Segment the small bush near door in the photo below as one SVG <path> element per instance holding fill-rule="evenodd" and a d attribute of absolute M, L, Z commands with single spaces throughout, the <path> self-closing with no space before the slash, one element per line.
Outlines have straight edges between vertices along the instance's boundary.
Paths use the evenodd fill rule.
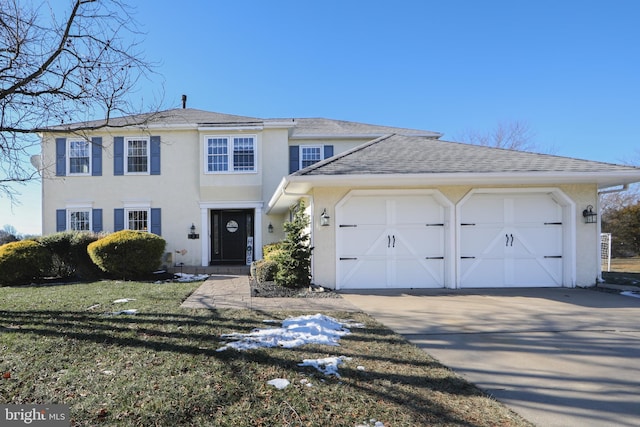
<path fill-rule="evenodd" d="M 124 230 L 109 235 L 89 245 L 87 249 L 92 261 L 103 271 L 114 278 L 131 279 L 141 278 L 151 273 L 161 265 L 161 260 L 167 242 L 159 236 L 151 233 L 128 230 Z"/>
<path fill-rule="evenodd" d="M 300 203 L 296 210 L 292 221 L 285 223 L 283 227 L 286 233 L 286 239 L 282 241 L 280 249 L 275 256 L 275 259 L 278 264 L 278 269 L 275 276 L 275 281 L 278 285 L 291 288 L 304 287 L 308 287 L 311 282 L 311 253 L 312 249 L 309 245 L 310 237 L 307 231 L 309 226 L 309 218 L 307 214 L 306 216 L 304 203 Z"/>

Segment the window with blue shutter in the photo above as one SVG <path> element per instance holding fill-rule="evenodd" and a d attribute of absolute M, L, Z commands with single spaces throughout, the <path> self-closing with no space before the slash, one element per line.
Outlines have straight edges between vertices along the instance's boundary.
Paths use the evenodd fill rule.
<path fill-rule="evenodd" d="M 299 153 L 299 146 L 295 145 L 291 145 L 293 146 L 289 146 L 289 173 L 292 173 L 298 170 L 299 170 L 299 164 L 300 160 Z"/>
<path fill-rule="evenodd" d="M 120 208 L 121 209 L 114 209 L 114 231 L 119 231 L 124 229 L 125 228 L 124 217 L 124 209 Z"/>
<path fill-rule="evenodd" d="M 151 233 L 161 236 L 161 208 L 151 208 L 150 212 L 151 220 L 150 229 Z"/>
<path fill-rule="evenodd" d="M 56 148 L 56 176 L 66 176 L 66 138 L 55 138 Z"/>
<path fill-rule="evenodd" d="M 94 137 L 91 139 L 92 147 L 92 162 L 91 166 L 92 170 L 92 176 L 102 176 L 102 137 Z"/>
<path fill-rule="evenodd" d="M 66 229 L 66 209 L 59 209 L 57 210 L 56 211 L 56 231 L 58 232 L 65 231 Z"/>
<path fill-rule="evenodd" d="M 114 175 L 124 175 L 124 137 L 114 137 Z"/>
<path fill-rule="evenodd" d="M 103 231 L 102 213 L 102 209 L 93 209 L 92 212 L 92 231 L 97 233 Z"/>
<path fill-rule="evenodd" d="M 161 141 L 160 136 L 151 136 L 150 141 L 150 175 L 160 175 L 161 165 Z"/>

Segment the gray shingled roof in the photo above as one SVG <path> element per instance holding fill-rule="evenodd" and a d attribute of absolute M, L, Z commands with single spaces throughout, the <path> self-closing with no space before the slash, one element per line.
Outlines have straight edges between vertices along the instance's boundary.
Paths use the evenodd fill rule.
<path fill-rule="evenodd" d="M 145 126 L 163 125 L 168 127 L 175 126 L 187 126 L 196 127 L 200 126 L 215 127 L 248 126 L 254 125 L 260 126 L 267 122 L 288 123 L 292 125 L 291 137 L 295 139 L 316 138 L 343 138 L 356 137 L 373 139 L 388 134 L 415 135 L 439 138 L 442 134 L 430 131 L 392 127 L 321 118 L 299 118 L 267 119 L 219 113 L 189 108 L 184 109 L 174 109 L 153 113 L 127 116 L 109 119 L 110 127 Z M 89 128 L 103 127 L 105 123 L 104 119 L 51 127 L 47 130 L 56 131 L 64 131 L 74 128 Z"/>
<path fill-rule="evenodd" d="M 291 139 L 298 139 L 313 138 L 318 136 L 327 137 L 344 137 L 348 136 L 355 137 L 367 137 L 376 138 L 381 136 L 390 134 L 409 135 L 423 136 L 435 138 L 439 137 L 443 134 L 431 131 L 403 128 L 391 127 L 354 122 L 321 118 L 296 118 L 294 121 L 296 125 L 292 130 Z"/>
<path fill-rule="evenodd" d="M 424 174 L 479 173 L 511 173 L 558 172 L 594 173 L 601 172 L 640 172 L 639 168 L 571 158 L 487 147 L 420 137 L 410 137 L 399 135 L 387 135 L 294 173 L 295 176 L 344 175 Z"/>

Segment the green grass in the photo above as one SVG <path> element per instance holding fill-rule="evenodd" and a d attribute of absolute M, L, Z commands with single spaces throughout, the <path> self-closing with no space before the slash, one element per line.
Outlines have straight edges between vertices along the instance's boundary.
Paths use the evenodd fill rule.
<path fill-rule="evenodd" d="M 34 403 L 71 405 L 72 425 L 175 426 L 353 426 L 377 419 L 387 427 L 439 425 L 466 426 L 524 426 L 529 424 L 403 339 L 364 314 L 325 313 L 338 318 L 348 318 L 366 325 L 342 339 L 340 347 L 309 345 L 293 349 L 274 348 L 240 352 L 215 350 L 224 344 L 219 335 L 232 332 L 248 332 L 265 326 L 264 319 L 281 319 L 299 313 L 264 313 L 247 310 L 188 310 L 178 306 L 199 284 L 160 284 L 100 281 L 96 283 L 0 288 L 0 373 L 7 373 L 11 378 L 0 378 L 0 403 L 21 404 Z M 353 358 L 340 368 L 341 378 L 326 377 L 311 368 L 297 366 L 304 359 L 342 355 Z M 273 378 L 287 378 L 292 384 L 281 391 L 266 383 Z M 108 316 L 104 313 L 135 307 L 139 312 L 135 315 Z M 118 298 L 136 298 L 132 303 L 112 304 Z M 313 386 L 308 388 L 301 380 L 309 381 Z"/>

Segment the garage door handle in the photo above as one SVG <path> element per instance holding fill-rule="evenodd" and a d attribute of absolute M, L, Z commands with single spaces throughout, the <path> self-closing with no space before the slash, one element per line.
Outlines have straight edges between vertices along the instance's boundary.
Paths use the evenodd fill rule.
<path fill-rule="evenodd" d="M 445 258 L 441 256 L 439 257 L 425 257 L 425 259 L 430 260 L 442 260 Z"/>
<path fill-rule="evenodd" d="M 390 235 L 386 236 L 388 237 L 388 248 L 390 247 L 391 243 L 391 239 Z"/>
<path fill-rule="evenodd" d="M 395 246 L 396 238 L 394 234 L 392 237 L 393 243 L 392 247 L 395 248 Z"/>
<path fill-rule="evenodd" d="M 444 226 L 444 223 L 429 223 L 431 224 L 426 224 L 427 227 L 434 226 Z"/>
<path fill-rule="evenodd" d="M 553 256 L 544 256 L 544 258 L 554 258 L 552 259 L 562 258 L 562 256 L 560 255 L 557 255 Z"/>
<path fill-rule="evenodd" d="M 357 257 L 340 257 L 339 260 L 357 260 Z"/>
<path fill-rule="evenodd" d="M 474 226 L 477 224 L 473 223 L 462 223 L 459 225 L 464 226 Z"/>
<path fill-rule="evenodd" d="M 351 227 L 357 227 L 357 225 L 353 224 L 340 224 L 339 226 L 340 228 Z"/>
<path fill-rule="evenodd" d="M 473 256 L 461 256 L 461 259 L 474 259 L 477 257 Z"/>
<path fill-rule="evenodd" d="M 513 246 L 513 242 L 514 238 L 513 234 L 505 234 L 506 240 L 506 245 L 504 246 Z"/>
<path fill-rule="evenodd" d="M 544 225 L 562 225 L 562 222 L 545 222 Z"/>

